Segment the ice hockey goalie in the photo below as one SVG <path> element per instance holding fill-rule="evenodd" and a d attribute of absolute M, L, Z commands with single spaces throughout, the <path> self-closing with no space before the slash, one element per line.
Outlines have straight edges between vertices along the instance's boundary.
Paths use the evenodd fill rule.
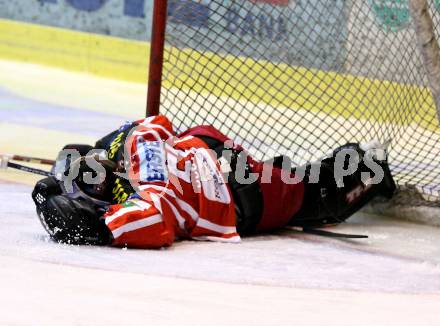
<path fill-rule="evenodd" d="M 341 223 L 376 196 L 391 197 L 396 189 L 385 156 L 376 154 L 380 146 L 364 146 L 354 143 L 343 145 L 322 161 L 295 168 L 291 167 L 288 158 L 278 157 L 266 162 L 256 161 L 240 146 L 212 126 L 198 126 L 176 135 L 170 122 L 165 116 L 159 115 L 126 124 L 98 141 L 95 146 L 81 145 L 67 145 L 61 152 L 53 169 L 54 176 L 38 181 L 32 194 L 40 220 L 52 239 L 62 243 L 122 246 L 137 248 L 156 248 L 172 245 L 177 239 L 190 239 L 240 243 L 241 236 L 270 231 L 290 225 L 312 228 Z"/>

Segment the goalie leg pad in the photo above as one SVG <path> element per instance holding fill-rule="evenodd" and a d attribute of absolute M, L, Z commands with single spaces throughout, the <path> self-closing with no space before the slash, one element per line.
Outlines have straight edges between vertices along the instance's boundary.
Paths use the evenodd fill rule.
<path fill-rule="evenodd" d="M 333 157 L 321 161 L 319 183 L 314 183 L 310 182 L 310 174 L 314 165 L 319 163 L 310 164 L 305 167 L 306 171 L 304 180 L 305 188 L 305 195 L 301 208 L 293 217 L 289 224 L 293 226 L 310 227 L 317 227 L 332 224 L 338 224 L 343 222 L 369 202 L 376 196 L 382 196 L 387 198 L 391 198 L 397 188 L 393 179 L 386 160 L 374 160 L 382 169 L 384 176 L 381 182 L 377 184 L 362 183 L 362 172 L 371 172 L 364 163 L 364 158 L 365 152 L 356 144 L 350 143 L 335 150 Z M 345 149 L 354 149 L 360 156 L 360 163 L 357 170 L 353 174 L 343 177 L 342 181 L 335 178 L 334 168 L 336 154 L 340 151 Z M 343 187 L 337 187 L 343 181 Z"/>

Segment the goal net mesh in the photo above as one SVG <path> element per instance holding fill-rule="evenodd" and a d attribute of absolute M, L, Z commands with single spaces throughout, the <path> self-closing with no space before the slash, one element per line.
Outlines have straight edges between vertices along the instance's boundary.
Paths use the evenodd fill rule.
<path fill-rule="evenodd" d="M 209 1 L 169 0 L 160 111 L 170 117 L 179 131 L 199 124 L 211 124 L 244 145 L 256 159 L 267 159 L 276 155 L 289 155 L 296 166 L 319 159 L 328 154 L 336 147 L 348 142 L 366 142 L 374 139 L 389 144 L 389 164 L 400 189 L 414 190 L 403 200 L 413 205 L 422 203 L 440 206 L 440 122 L 428 83 L 406 0 L 309 0 L 305 1 L 273 0 L 213 0 Z M 440 1 L 432 1 L 429 6 L 436 33 L 440 31 Z"/>

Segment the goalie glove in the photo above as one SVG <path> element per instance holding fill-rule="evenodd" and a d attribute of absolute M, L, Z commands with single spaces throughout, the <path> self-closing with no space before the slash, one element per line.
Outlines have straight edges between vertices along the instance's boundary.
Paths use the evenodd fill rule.
<path fill-rule="evenodd" d="M 62 193 L 62 189 L 55 178 L 49 177 L 38 182 L 32 194 L 32 197 L 36 205 L 37 213 L 43 226 L 53 240 L 62 243 L 74 244 L 107 245 L 112 241 L 111 234 L 102 217 L 104 210 L 98 208 L 89 201 L 79 198 L 72 198 L 67 195 Z"/>

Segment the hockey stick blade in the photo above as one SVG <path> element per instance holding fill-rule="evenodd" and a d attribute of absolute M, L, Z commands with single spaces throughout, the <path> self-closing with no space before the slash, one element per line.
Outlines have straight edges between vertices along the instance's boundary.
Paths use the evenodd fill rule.
<path fill-rule="evenodd" d="M 326 231 L 318 229 L 306 228 L 301 229 L 304 233 L 334 238 L 338 238 L 357 239 L 364 239 L 369 237 L 365 235 L 348 234 L 340 233 L 336 233 L 328 231 Z"/>

